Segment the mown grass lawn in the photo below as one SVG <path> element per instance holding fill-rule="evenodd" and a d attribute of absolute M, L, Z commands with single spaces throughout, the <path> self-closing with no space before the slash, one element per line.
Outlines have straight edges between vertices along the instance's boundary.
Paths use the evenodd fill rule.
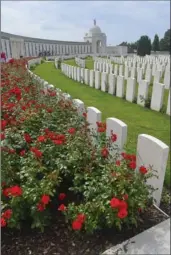
<path fill-rule="evenodd" d="M 68 93 L 74 98 L 80 99 L 84 102 L 86 106 L 93 106 L 99 109 L 102 113 L 103 122 L 107 117 L 114 117 L 120 119 L 128 125 L 128 130 L 127 151 L 130 153 L 136 153 L 137 139 L 139 134 L 146 134 L 151 135 L 159 139 L 168 145 L 169 145 L 170 141 L 170 119 L 168 115 L 153 111 L 149 109 L 140 106 L 136 104 L 130 103 L 123 99 L 118 98 L 107 93 L 95 89 L 83 84 L 77 82 L 67 77 L 54 67 L 54 63 L 44 63 L 38 66 L 37 66 L 34 72 L 39 76 L 63 91 Z M 165 180 L 165 184 L 170 187 L 170 157 L 169 159 L 166 174 Z"/>

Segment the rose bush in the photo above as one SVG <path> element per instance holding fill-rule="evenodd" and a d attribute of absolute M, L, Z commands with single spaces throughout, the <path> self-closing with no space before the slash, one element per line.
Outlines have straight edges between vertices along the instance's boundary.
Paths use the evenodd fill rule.
<path fill-rule="evenodd" d="M 61 93 L 48 89 L 47 94 L 42 89 L 39 83 L 29 76 L 25 66 L 28 60 L 24 59 L 17 61 L 12 59 L 6 64 L 2 64 L 1 81 L 2 88 L 1 113 L 1 149 L 2 163 L 1 176 L 2 204 L 1 227 L 13 227 L 20 228 L 23 222 L 27 220 L 33 228 L 39 228 L 43 230 L 44 226 L 48 225 L 55 209 L 56 213 L 64 214 L 73 230 L 80 230 L 84 228 L 88 233 L 100 228 L 113 226 L 121 228 L 122 224 L 136 224 L 140 209 L 145 209 L 151 200 L 152 187 L 146 186 L 146 180 L 155 173 L 142 165 L 136 174 L 136 157 L 125 153 L 119 154 L 116 144 L 117 134 L 111 132 L 111 137 L 105 137 L 106 123 L 97 123 L 98 129 L 98 134 L 90 134 L 85 112 L 82 117 L 78 116 L 77 111 L 71 100 L 66 100 Z"/>

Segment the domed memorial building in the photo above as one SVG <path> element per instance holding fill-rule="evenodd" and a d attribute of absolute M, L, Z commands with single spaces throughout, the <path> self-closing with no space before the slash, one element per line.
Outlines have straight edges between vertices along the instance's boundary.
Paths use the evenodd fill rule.
<path fill-rule="evenodd" d="M 105 33 L 102 33 L 102 32 L 99 26 L 96 25 L 96 20 L 94 20 L 94 26 L 90 29 L 88 33 L 85 34 L 84 41 L 90 43 L 91 43 L 92 47 L 92 52 L 96 54 L 105 54 L 106 52 L 106 44 L 107 38 Z"/>
<path fill-rule="evenodd" d="M 62 41 L 43 39 L 28 37 L 1 32 L 1 51 L 5 53 L 7 58 L 33 57 L 44 56 L 76 55 L 85 54 L 106 55 L 110 54 L 115 55 L 127 55 L 127 46 L 107 46 L 107 38 L 106 34 L 101 31 L 100 27 L 96 25 L 96 20 L 94 20 L 94 25 L 84 37 L 84 41 L 80 42 L 70 41 Z"/>

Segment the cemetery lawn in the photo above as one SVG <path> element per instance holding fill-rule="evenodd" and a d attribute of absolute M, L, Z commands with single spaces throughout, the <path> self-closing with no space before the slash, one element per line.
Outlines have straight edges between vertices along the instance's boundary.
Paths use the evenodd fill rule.
<path fill-rule="evenodd" d="M 130 103 L 123 99 L 118 98 L 109 94 L 82 84 L 75 81 L 67 77 L 54 67 L 54 63 L 50 62 L 46 62 L 36 67 L 34 71 L 39 76 L 44 79 L 51 84 L 65 92 L 69 93 L 73 98 L 82 100 L 86 106 L 93 106 L 99 109 L 102 113 L 102 120 L 105 122 L 106 118 L 113 117 L 120 119 L 128 125 L 128 136 L 126 149 L 128 153 L 136 153 L 137 139 L 139 134 L 146 134 L 151 135 L 159 139 L 168 145 L 170 144 L 170 119 L 168 115 L 153 111 L 147 108 L 144 108 L 136 104 Z M 166 187 L 170 187 L 170 159 L 169 157 L 165 178 L 165 183 Z M 70 60 L 71 65 L 74 60 Z"/>

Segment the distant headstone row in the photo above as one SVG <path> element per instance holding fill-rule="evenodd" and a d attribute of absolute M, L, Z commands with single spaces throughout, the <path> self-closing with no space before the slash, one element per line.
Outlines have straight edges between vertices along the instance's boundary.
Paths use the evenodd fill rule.
<path fill-rule="evenodd" d="M 103 91 L 121 98 L 125 96 L 127 101 L 132 102 L 136 102 L 140 105 L 144 107 L 146 102 L 148 98 L 149 85 L 150 85 L 149 81 L 141 79 L 141 77 L 138 77 L 138 93 L 136 90 L 136 79 L 132 77 L 127 77 L 127 78 L 120 73 L 119 74 L 96 71 L 73 66 L 63 63 L 62 62 L 61 69 L 65 75 L 74 80 L 85 84 L 96 89 L 100 89 Z M 165 86 L 156 80 L 153 83 L 153 85 L 150 108 L 156 111 L 160 111 L 163 105 L 163 98 Z M 168 101 L 166 113 L 170 116 L 170 89 L 169 92 Z M 124 94 L 126 89 L 126 95 Z M 122 67 L 124 66 L 119 66 Z"/>
<path fill-rule="evenodd" d="M 82 68 L 85 68 L 85 60 L 78 57 L 75 57 L 75 60 L 76 64 Z"/>

